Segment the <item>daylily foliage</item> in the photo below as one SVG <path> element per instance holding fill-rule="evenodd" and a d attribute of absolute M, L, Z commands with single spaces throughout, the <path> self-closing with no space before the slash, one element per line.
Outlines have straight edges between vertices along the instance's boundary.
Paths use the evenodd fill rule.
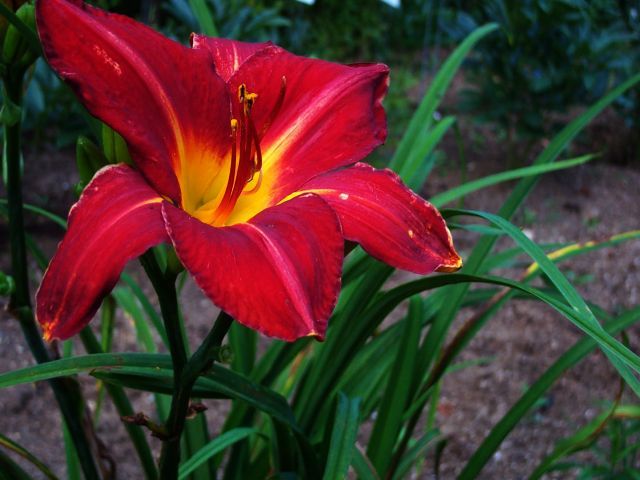
<path fill-rule="evenodd" d="M 37 295 L 37 317 L 48 338 L 68 338 L 84 327 L 95 313 L 103 297 L 112 289 L 126 263 L 158 243 L 169 242 L 198 285 L 214 303 L 244 325 L 287 341 L 309 335 L 323 337 L 339 291 L 345 239 L 359 243 L 369 254 L 393 266 L 421 274 L 456 270 L 461 264 L 444 221 L 435 208 L 407 188 L 393 172 L 358 163 L 386 138 L 386 121 L 381 102 L 388 87 L 388 67 L 378 64 L 348 66 L 296 56 L 270 43 L 252 44 L 194 35 L 188 48 L 129 18 L 104 12 L 75 0 L 41 0 L 37 4 L 37 24 L 45 55 L 53 69 L 73 88 L 89 112 L 117 131 L 127 141 L 135 167 L 122 164 L 103 168 L 90 183 L 69 215 L 69 228 L 44 277 Z"/>

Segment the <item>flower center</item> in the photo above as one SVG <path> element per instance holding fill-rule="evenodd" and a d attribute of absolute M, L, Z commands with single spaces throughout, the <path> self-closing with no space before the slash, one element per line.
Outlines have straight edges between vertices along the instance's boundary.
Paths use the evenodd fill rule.
<path fill-rule="evenodd" d="M 260 145 L 261 140 L 280 110 L 284 97 L 286 85 L 285 77 L 283 77 L 279 96 L 270 114 L 259 133 L 250 115 L 258 97 L 256 93 L 249 92 L 245 84 L 241 84 L 238 88 L 237 97 L 240 107 L 239 118 L 231 118 L 231 155 L 228 178 L 223 196 L 214 213 L 211 223 L 217 225 L 223 224 L 234 208 L 239 198 L 242 193 L 249 194 L 256 192 L 262 184 L 262 153 Z M 245 190 L 251 183 L 255 184 L 250 189 Z M 258 174 L 257 181 L 253 181 Z"/>

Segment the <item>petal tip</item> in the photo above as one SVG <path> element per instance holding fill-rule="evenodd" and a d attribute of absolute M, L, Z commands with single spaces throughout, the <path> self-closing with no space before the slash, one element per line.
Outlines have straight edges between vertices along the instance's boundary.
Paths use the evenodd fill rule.
<path fill-rule="evenodd" d="M 45 342 L 49 343 L 53 341 L 55 339 L 53 335 L 53 326 L 49 324 L 43 327 L 43 338 Z"/>
<path fill-rule="evenodd" d="M 463 261 L 461 257 L 456 253 L 454 253 L 449 262 L 441 264 L 436 270 L 437 272 L 444 273 L 453 273 L 461 269 L 463 265 Z"/>
<path fill-rule="evenodd" d="M 320 342 L 324 342 L 325 338 L 325 336 L 323 332 L 322 334 L 314 330 L 313 330 L 306 334 L 305 337 L 309 337 L 314 339 Z"/>

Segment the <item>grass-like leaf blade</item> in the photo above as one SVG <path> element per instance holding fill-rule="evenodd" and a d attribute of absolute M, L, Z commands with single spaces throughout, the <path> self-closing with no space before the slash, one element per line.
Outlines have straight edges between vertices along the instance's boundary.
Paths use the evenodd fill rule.
<path fill-rule="evenodd" d="M 225 432 L 210 442 L 199 450 L 189 459 L 180 465 L 178 479 L 182 480 L 187 477 L 190 473 L 196 469 L 215 455 L 235 443 L 248 437 L 253 434 L 257 433 L 257 430 L 250 428 L 238 428 Z"/>
<path fill-rule="evenodd" d="M 359 425 L 359 399 L 351 399 L 343 394 L 339 394 L 335 420 L 333 426 L 325 470 L 323 480 L 341 480 L 346 478 L 348 469 L 352 458 Z"/>

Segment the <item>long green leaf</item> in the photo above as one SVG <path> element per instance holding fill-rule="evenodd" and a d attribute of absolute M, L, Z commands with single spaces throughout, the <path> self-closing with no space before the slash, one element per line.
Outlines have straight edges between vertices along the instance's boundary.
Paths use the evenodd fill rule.
<path fill-rule="evenodd" d="M 22 468 L 7 455 L 4 452 L 0 451 L 0 480 L 33 480 Z"/>
<path fill-rule="evenodd" d="M 257 433 L 257 430 L 250 428 L 237 428 L 232 430 L 225 432 L 199 450 L 190 458 L 181 465 L 179 469 L 178 480 L 184 480 L 189 474 L 211 458 L 231 445 L 250 436 L 251 435 Z"/>
<path fill-rule="evenodd" d="M 36 33 L 33 29 L 22 21 L 4 2 L 0 2 L 0 15 L 4 16 L 20 33 L 28 43 L 29 48 L 35 56 L 40 56 L 42 53 L 40 42 Z"/>
<path fill-rule="evenodd" d="M 460 210 L 450 210 L 458 214 L 480 217 L 487 220 L 503 230 L 528 254 L 533 258 L 571 306 L 578 313 L 573 318 L 575 324 L 584 331 L 596 339 L 607 355 L 612 363 L 632 389 L 640 396 L 640 382 L 629 370 L 627 366 L 631 366 L 636 372 L 640 372 L 640 358 L 626 347 L 611 337 L 604 331 L 584 300 L 566 278 L 541 249 L 517 228 L 503 218 L 496 215 L 478 211 Z"/>
<path fill-rule="evenodd" d="M 403 425 L 403 415 L 411 389 L 415 356 L 418 349 L 421 329 L 423 312 L 422 299 L 418 296 L 411 298 L 409 312 L 403 323 L 396 358 L 389 377 L 378 412 L 367 450 L 367 455 L 374 465 L 378 473 L 383 476 L 387 469 L 391 460 L 390 454 L 393 450 L 399 433 Z"/>
<path fill-rule="evenodd" d="M 140 286 L 130 275 L 123 273 L 121 276 L 122 280 L 126 283 L 142 306 L 149 319 L 160 336 L 165 346 L 168 348 L 168 338 L 161 317 L 153 306 Z"/>
<path fill-rule="evenodd" d="M 0 446 L 12 451 L 25 459 L 35 466 L 47 478 L 51 480 L 57 480 L 57 478 L 49 468 L 45 464 L 29 451 L 20 445 L 4 435 L 0 434 Z"/>
<path fill-rule="evenodd" d="M 430 202 L 437 207 L 450 203 L 471 193 L 496 184 L 507 181 L 526 177 L 540 175 L 554 171 L 570 168 L 585 163 L 596 157 L 593 155 L 584 155 L 577 158 L 561 161 L 551 164 L 535 165 L 506 171 L 491 175 L 472 181 L 431 197 Z"/>
<path fill-rule="evenodd" d="M 256 357 L 257 343 L 257 332 L 234 321 L 231 327 L 228 335 L 229 341 L 232 351 L 232 360 L 231 365 L 233 370 L 248 375 L 252 372 Z"/>
<path fill-rule="evenodd" d="M 388 166 L 397 172 L 404 178 L 406 174 L 405 166 L 416 141 L 420 138 L 423 133 L 429 130 L 435 112 L 451 82 L 466 56 L 476 43 L 488 34 L 497 29 L 498 25 L 494 24 L 488 24 L 472 32 L 454 51 L 448 58 L 439 70 L 416 112 L 413 116 L 393 158 Z"/>
<path fill-rule="evenodd" d="M 350 399 L 341 393 L 338 397 L 338 402 L 335 421 L 334 421 L 329 449 L 323 480 L 341 480 L 346 478 L 348 469 L 352 459 L 354 447 L 357 435 L 359 422 L 359 399 Z"/>
<path fill-rule="evenodd" d="M 63 441 L 65 448 L 65 453 L 67 472 L 67 480 L 82 480 L 81 468 L 78 456 L 73 446 L 73 440 L 65 422 L 62 427 L 63 433 Z"/>
<path fill-rule="evenodd" d="M 437 429 L 434 429 L 427 432 L 409 448 L 402 458 L 396 471 L 393 477 L 393 480 L 400 480 L 405 478 L 411 467 L 416 461 L 424 456 L 425 451 L 431 447 L 434 440 L 438 438 L 439 433 Z"/>
<path fill-rule="evenodd" d="M 205 0 L 188 0 L 191 8 L 196 18 L 203 33 L 208 36 L 218 37 L 218 33 L 213 16 Z"/>
<path fill-rule="evenodd" d="M 193 389 L 193 396 L 204 398 L 231 398 L 239 400 L 278 419 L 294 430 L 300 430 L 288 404 L 282 396 L 238 373 L 218 365 L 214 364 L 209 373 L 198 378 Z M 171 367 L 165 363 L 156 362 L 155 366 L 147 364 L 141 366 L 134 363 L 118 365 L 118 368 L 112 368 L 109 362 L 101 367 L 96 366 L 95 361 L 93 366 L 84 370 L 91 370 L 92 375 L 104 381 L 125 387 L 160 393 L 170 393 L 173 388 L 173 377 Z M 3 379 L 0 375 L 0 387 Z"/>
<path fill-rule="evenodd" d="M 62 229 L 66 230 L 67 226 L 67 222 L 61 217 L 57 215 L 42 208 L 26 203 L 24 203 L 22 207 L 26 210 L 41 216 L 51 221 L 62 228 Z M 4 206 L 8 205 L 7 199 L 1 198 L 0 200 L 0 204 Z"/>
<path fill-rule="evenodd" d="M 377 473 L 374 467 L 366 456 L 356 444 L 356 448 L 354 448 L 354 452 L 352 462 L 352 466 L 359 479 L 364 480 L 381 480 Z"/>
<path fill-rule="evenodd" d="M 414 189 L 419 190 L 429 173 L 435 162 L 435 157 L 430 161 L 425 169 L 420 169 L 426 163 L 425 160 L 431 154 L 442 138 L 455 122 L 455 118 L 448 116 L 437 123 L 434 128 L 425 133 L 420 137 L 415 140 L 409 155 L 404 164 L 401 177 L 409 187 Z"/>
<path fill-rule="evenodd" d="M 144 367 L 152 369 L 161 368 L 168 369 L 172 368 L 170 357 L 165 354 L 121 353 L 106 353 L 69 357 L 0 374 L 0 388 L 5 388 L 11 386 L 62 377 L 90 371 L 97 368 L 114 369 L 127 366 Z"/>

